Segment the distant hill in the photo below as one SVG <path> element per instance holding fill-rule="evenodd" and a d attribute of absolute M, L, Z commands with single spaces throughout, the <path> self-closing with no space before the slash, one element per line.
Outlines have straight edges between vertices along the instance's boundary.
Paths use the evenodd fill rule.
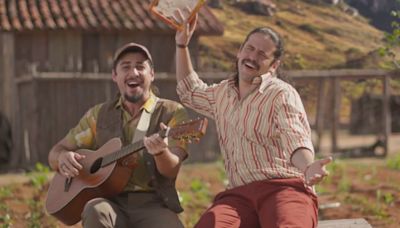
<path fill-rule="evenodd" d="M 222 9 L 213 9 L 212 11 L 225 26 L 225 32 L 223 37 L 202 37 L 200 41 L 202 70 L 233 70 L 233 64 L 239 47 L 248 32 L 258 26 L 269 26 L 278 31 L 284 38 L 286 44 L 285 69 L 319 69 L 342 68 L 383 68 L 383 62 L 373 54 L 382 44 L 383 32 L 370 25 L 368 20 L 361 16 L 354 17 L 344 12 L 341 7 L 324 4 L 314 4 L 299 0 L 280 0 L 275 2 L 278 11 L 272 17 L 248 14 L 235 7 L 227 1 L 221 1 Z M 353 65 L 355 60 L 357 64 Z"/>

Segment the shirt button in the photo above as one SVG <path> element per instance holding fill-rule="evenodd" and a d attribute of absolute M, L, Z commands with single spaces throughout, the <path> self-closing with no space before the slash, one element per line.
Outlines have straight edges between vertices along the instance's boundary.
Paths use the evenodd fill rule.
<path fill-rule="evenodd" d="M 166 196 L 164 199 L 165 203 L 166 202 L 169 200 Z"/>
<path fill-rule="evenodd" d="M 151 165 L 151 162 L 149 161 L 148 160 L 147 165 Z"/>

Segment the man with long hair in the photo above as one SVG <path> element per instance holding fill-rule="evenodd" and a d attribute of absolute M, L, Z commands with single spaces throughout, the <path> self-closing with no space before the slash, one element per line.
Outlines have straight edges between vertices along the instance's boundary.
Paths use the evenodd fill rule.
<path fill-rule="evenodd" d="M 316 227 L 318 218 L 318 202 L 312 186 L 320 181 L 328 174 L 324 166 L 330 162 L 331 158 L 314 161 L 314 151 L 311 139 L 311 131 L 304 108 L 299 95 L 294 88 L 277 77 L 277 70 L 281 63 L 284 49 L 282 40 L 276 32 L 267 27 L 257 28 L 250 32 L 237 53 L 236 72 L 228 79 L 210 86 L 206 85 L 198 76 L 192 66 L 188 45 L 196 26 L 197 17 L 188 22 L 189 12 L 177 10 L 175 18 L 185 26 L 176 33 L 177 81 L 178 79 L 177 91 L 183 104 L 215 120 L 220 146 L 229 183 L 227 189 L 216 196 L 213 203 L 202 216 L 196 226 L 201 228 L 222 227 L 308 227 Z"/>

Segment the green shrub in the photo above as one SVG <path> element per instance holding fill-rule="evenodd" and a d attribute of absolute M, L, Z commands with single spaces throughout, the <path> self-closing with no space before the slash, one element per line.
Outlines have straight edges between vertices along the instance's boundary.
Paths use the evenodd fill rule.
<path fill-rule="evenodd" d="M 392 168 L 390 169 L 400 170 L 400 154 L 398 154 L 392 158 L 387 159 L 387 167 Z"/>
<path fill-rule="evenodd" d="M 30 172 L 27 174 L 30 178 L 31 183 L 35 186 L 35 188 L 39 189 L 39 190 L 43 188 L 43 187 L 48 181 L 48 175 L 50 171 L 49 167 L 46 166 L 40 163 L 36 163 L 34 171 Z"/>

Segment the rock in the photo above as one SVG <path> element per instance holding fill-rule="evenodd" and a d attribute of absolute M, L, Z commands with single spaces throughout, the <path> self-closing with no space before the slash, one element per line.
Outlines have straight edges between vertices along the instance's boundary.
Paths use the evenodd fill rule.
<path fill-rule="evenodd" d="M 307 2 L 315 4 L 326 4 L 333 5 L 337 5 L 343 0 L 307 0 Z"/>
<path fill-rule="evenodd" d="M 325 0 L 323 1 L 331 5 L 337 5 L 342 1 L 340 0 Z"/>
<path fill-rule="evenodd" d="M 355 17 L 359 15 L 359 13 L 357 9 L 353 7 L 349 6 L 345 6 L 344 8 L 343 6 L 343 11 L 351 16 Z"/>
<path fill-rule="evenodd" d="M 258 15 L 273 16 L 275 13 L 277 9 L 275 4 L 270 0 L 244 0 L 240 1 L 236 1 L 236 3 L 234 3 L 235 6 L 248 13 Z"/>
<path fill-rule="evenodd" d="M 223 8 L 221 2 L 221 0 L 209 0 L 208 2 L 208 6 L 212 8 L 216 8 L 221 9 Z"/>

